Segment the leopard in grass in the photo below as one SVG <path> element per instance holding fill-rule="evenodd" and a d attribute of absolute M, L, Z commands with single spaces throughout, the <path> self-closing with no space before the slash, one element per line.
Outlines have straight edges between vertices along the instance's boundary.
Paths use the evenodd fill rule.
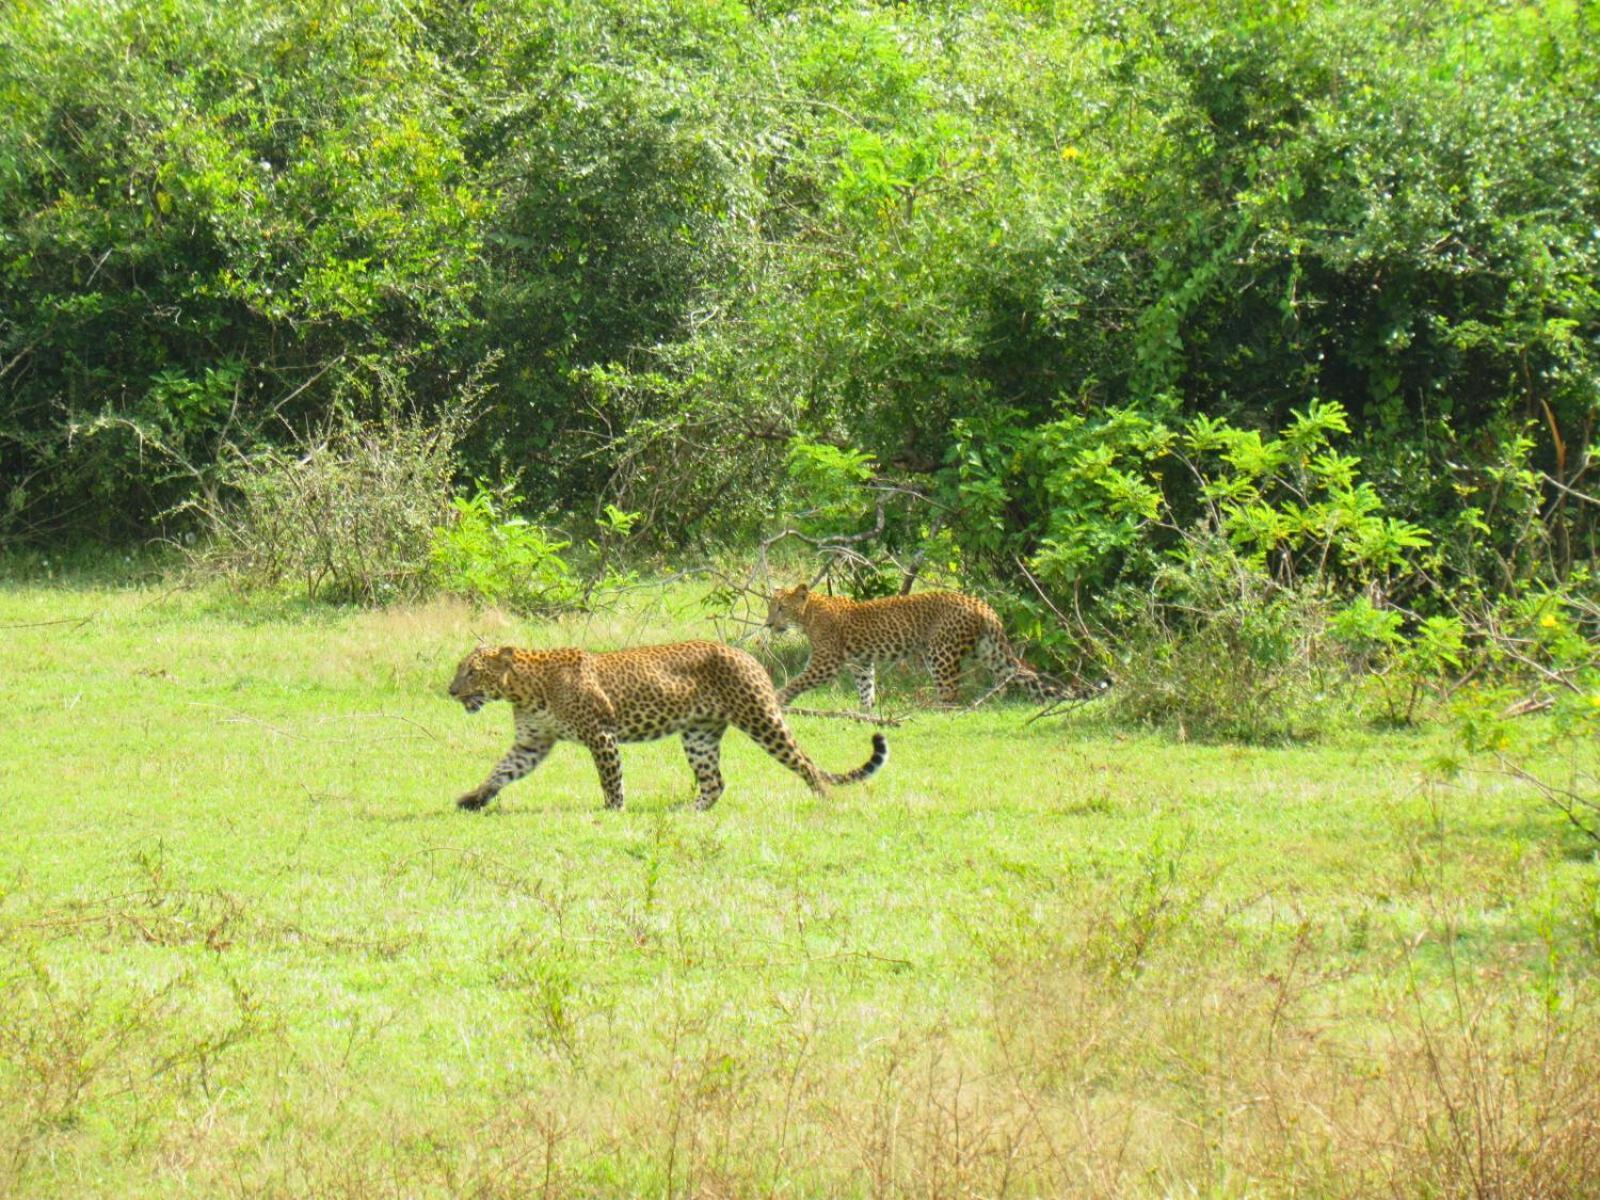
<path fill-rule="evenodd" d="M 853 677 L 863 711 L 872 709 L 876 698 L 876 664 L 914 658 L 927 664 L 944 703 L 956 705 L 962 661 L 972 653 L 996 676 L 995 691 L 1016 683 L 1040 701 L 1057 699 L 1063 693 L 1022 662 L 1012 650 L 996 612 L 983 600 L 957 592 L 935 591 L 863 601 L 819 595 L 803 584 L 776 592 L 770 599 L 766 627 L 778 632 L 797 625 L 810 640 L 810 657 L 805 667 L 778 692 L 779 703 L 786 706 L 802 693 L 830 681 L 846 668 Z"/>
<path fill-rule="evenodd" d="M 710 809 L 725 791 L 719 763 L 721 738 L 731 723 L 823 796 L 827 785 L 855 784 L 876 774 L 888 757 L 887 743 L 881 734 L 873 737 L 873 753 L 863 766 L 839 775 L 820 770 L 799 747 L 784 718 L 769 676 L 750 654 L 726 645 L 703 640 L 601 653 L 572 648 L 537 651 L 509 647 L 475 649 L 461 661 L 448 693 L 473 714 L 491 700 L 504 699 L 513 705 L 515 743 L 482 784 L 457 800 L 459 808 L 480 810 L 508 784 L 534 771 L 558 740 L 578 741 L 590 751 L 599 773 L 607 808 L 623 808 L 624 793 L 618 744 L 680 735 L 698 784 L 697 808 Z"/>

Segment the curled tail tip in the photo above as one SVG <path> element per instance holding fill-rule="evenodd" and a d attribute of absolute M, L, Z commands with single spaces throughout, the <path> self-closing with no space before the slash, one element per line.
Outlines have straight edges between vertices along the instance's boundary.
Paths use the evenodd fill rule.
<path fill-rule="evenodd" d="M 877 732 L 872 735 L 873 753 L 866 767 L 866 771 L 868 776 L 876 773 L 888 761 L 889 751 L 887 739 L 883 733 Z"/>
<path fill-rule="evenodd" d="M 872 734 L 873 754 L 865 763 L 851 771 L 840 774 L 821 772 L 822 779 L 829 785 L 842 785 L 862 782 L 874 776 L 888 759 L 888 748 L 887 739 L 880 733 Z"/>
<path fill-rule="evenodd" d="M 872 734 L 873 753 L 866 763 L 852 774 L 853 781 L 863 781 L 872 777 L 883 767 L 889 756 L 887 738 L 880 732 Z"/>

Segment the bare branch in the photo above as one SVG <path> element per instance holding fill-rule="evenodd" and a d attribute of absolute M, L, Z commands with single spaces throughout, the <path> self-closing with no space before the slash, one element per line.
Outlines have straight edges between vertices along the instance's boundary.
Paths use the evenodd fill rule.
<path fill-rule="evenodd" d="M 1541 471 L 1542 479 L 1563 493 L 1589 504 L 1600 506 L 1600 499 L 1566 485 L 1559 480 L 1547 473 Z"/>

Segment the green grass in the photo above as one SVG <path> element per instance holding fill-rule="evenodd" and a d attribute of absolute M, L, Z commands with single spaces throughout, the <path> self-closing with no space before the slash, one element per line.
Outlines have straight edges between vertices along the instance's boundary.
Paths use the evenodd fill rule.
<path fill-rule="evenodd" d="M 1592 979 L 1600 950 L 1595 864 L 1558 821 L 1505 779 L 1475 774 L 1446 785 L 1430 773 L 1442 735 L 1350 733 L 1304 748 L 1207 747 L 999 705 L 971 714 L 922 712 L 890 734 L 891 761 L 875 780 L 820 799 L 736 732 L 723 743 L 728 794 L 710 814 L 687 809 L 693 780 L 676 741 L 623 747 L 629 809 L 606 813 L 588 755 L 568 744 L 480 816 L 456 812 L 451 798 L 480 781 L 509 741 L 505 706 L 469 718 L 443 690 L 473 638 L 604 648 L 713 633 L 694 588 L 642 591 L 609 613 L 546 626 L 444 605 L 370 614 L 99 583 L 11 582 L 0 598 L 0 1192 L 22 1196 L 1035 1195 L 1580 1195 L 1600 1185 L 1600 1023 Z M 800 742 L 832 771 L 867 757 L 865 726 L 797 717 Z M 844 691 L 802 702 L 844 708 Z"/>

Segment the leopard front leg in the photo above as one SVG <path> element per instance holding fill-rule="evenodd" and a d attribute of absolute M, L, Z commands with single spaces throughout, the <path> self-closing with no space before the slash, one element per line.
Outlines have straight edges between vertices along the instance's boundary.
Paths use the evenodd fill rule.
<path fill-rule="evenodd" d="M 602 731 L 585 739 L 599 773 L 607 809 L 621 809 L 625 806 L 620 755 L 614 734 Z"/>
<path fill-rule="evenodd" d="M 814 647 L 811 656 L 799 675 L 789 681 L 778 693 L 779 706 L 786 707 L 803 692 L 830 682 L 838 673 L 843 663 L 836 655 L 818 653 Z"/>
<path fill-rule="evenodd" d="M 473 811 L 482 809 L 507 785 L 525 776 L 535 769 L 549 753 L 555 738 L 542 738 L 520 741 L 504 756 L 483 784 L 460 797 L 456 803 L 462 810 Z"/>

